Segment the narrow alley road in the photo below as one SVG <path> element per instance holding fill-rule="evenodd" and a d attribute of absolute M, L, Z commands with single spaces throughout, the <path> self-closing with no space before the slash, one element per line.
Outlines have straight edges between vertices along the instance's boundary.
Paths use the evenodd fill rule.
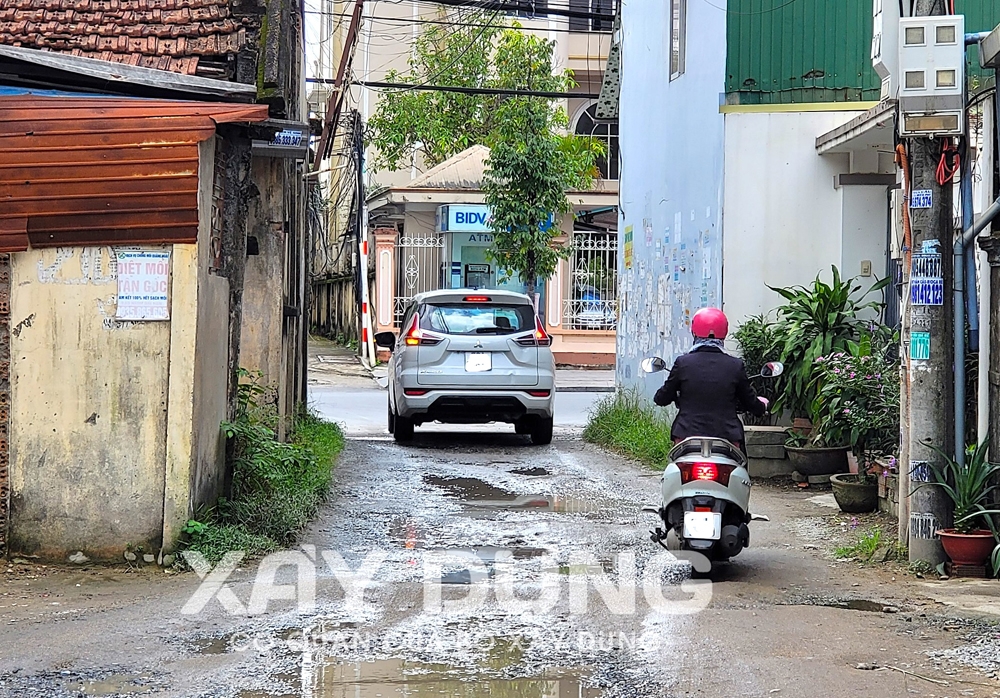
<path fill-rule="evenodd" d="M 285 562 L 316 562 L 277 570 L 277 584 L 298 584 L 298 596 L 264 599 L 257 563 L 242 566 L 192 614 L 189 607 L 204 587 L 193 573 L 42 568 L 27 561 L 9 566 L 0 598 L 0 697 L 150 695 L 206 698 L 454 696 L 479 697 L 648 696 L 974 697 L 999 695 L 996 626 L 935 602 L 919 580 L 897 581 L 887 573 L 831 560 L 832 510 L 812 494 L 766 486 L 755 488 L 755 508 L 772 520 L 755 526 L 751 549 L 707 579 L 691 580 L 686 564 L 667 560 L 647 538 L 648 519 L 638 508 L 656 497 L 657 477 L 580 441 L 577 412 L 599 396 L 582 393 L 564 402 L 562 426 L 551 446 L 537 447 L 506 429 L 475 427 L 418 429 L 413 445 L 397 446 L 367 415 L 386 398 L 379 386 L 345 362 L 336 377 L 314 390 L 314 404 L 326 417 L 346 422 L 352 437 L 340 461 L 332 497 Z M 339 581 L 347 570 L 374 573 L 362 599 L 346 596 Z M 314 602 L 301 594 L 314 570 L 317 575 Z M 225 605 L 251 610 L 250 616 L 227 613 Z"/>

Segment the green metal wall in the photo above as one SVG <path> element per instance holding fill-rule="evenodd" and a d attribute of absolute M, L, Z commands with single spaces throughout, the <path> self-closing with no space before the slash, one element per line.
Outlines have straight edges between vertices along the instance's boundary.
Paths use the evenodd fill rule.
<path fill-rule="evenodd" d="M 871 65 L 872 0 L 727 0 L 727 70 L 726 89 L 729 103 L 764 104 L 878 100 L 880 83 Z M 1000 2 L 996 0 L 956 0 L 956 12 L 966 14 L 966 32 L 992 30 L 1000 21 Z M 973 48 L 969 53 L 974 88 L 992 81 L 992 75 L 984 76 L 978 67 L 977 51 Z"/>

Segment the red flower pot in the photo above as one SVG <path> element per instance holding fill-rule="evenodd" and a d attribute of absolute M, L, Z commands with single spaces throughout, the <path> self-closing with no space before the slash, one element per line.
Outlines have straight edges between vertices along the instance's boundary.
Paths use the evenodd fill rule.
<path fill-rule="evenodd" d="M 992 533 L 987 530 L 979 530 L 966 534 L 957 533 L 954 529 L 945 529 L 937 532 L 941 539 L 944 550 L 951 560 L 956 565 L 981 567 L 985 564 L 997 543 Z"/>

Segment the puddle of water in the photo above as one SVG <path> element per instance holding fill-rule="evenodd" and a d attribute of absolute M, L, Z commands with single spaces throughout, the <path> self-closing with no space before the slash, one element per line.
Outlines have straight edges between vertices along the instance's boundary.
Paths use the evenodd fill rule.
<path fill-rule="evenodd" d="M 140 675 L 112 675 L 103 679 L 74 683 L 73 688 L 85 696 L 109 696 L 139 694 L 150 692 L 152 688 L 149 677 Z"/>
<path fill-rule="evenodd" d="M 355 698 L 390 698 L 394 696 L 485 698 L 560 698 L 567 695 L 576 698 L 598 698 L 601 690 L 584 687 L 580 673 L 568 672 L 532 678 L 500 679 L 473 676 L 444 666 L 423 664 L 396 659 L 371 662 L 341 663 L 333 659 L 320 664 L 303 687 L 302 696 L 306 698 L 341 698 L 346 695 Z"/>
<path fill-rule="evenodd" d="M 463 477 L 444 477 L 433 475 L 424 475 L 425 483 L 444 490 L 450 496 L 476 507 L 512 509 L 534 509 L 564 513 L 588 513 L 602 510 L 597 502 L 574 496 L 552 495 L 518 495 L 477 478 Z"/>
<path fill-rule="evenodd" d="M 850 600 L 845 601 L 821 604 L 828 607 L 867 612 L 871 612 L 882 613 L 886 609 L 888 605 L 883 603 L 866 600 Z"/>
<path fill-rule="evenodd" d="M 463 477 L 448 477 L 426 474 L 423 478 L 425 483 L 446 491 L 449 495 L 467 501 L 513 501 L 517 496 L 507 490 L 497 487 L 477 478 Z"/>

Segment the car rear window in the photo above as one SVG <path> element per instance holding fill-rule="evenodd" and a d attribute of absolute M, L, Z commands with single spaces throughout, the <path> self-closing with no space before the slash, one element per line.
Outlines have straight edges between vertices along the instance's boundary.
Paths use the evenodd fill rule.
<path fill-rule="evenodd" d="M 426 304 L 420 311 L 420 328 L 450 335 L 502 334 L 509 334 L 523 332 L 534 329 L 534 309 L 529 305 L 510 305 L 487 303 L 462 302 L 456 303 Z"/>

